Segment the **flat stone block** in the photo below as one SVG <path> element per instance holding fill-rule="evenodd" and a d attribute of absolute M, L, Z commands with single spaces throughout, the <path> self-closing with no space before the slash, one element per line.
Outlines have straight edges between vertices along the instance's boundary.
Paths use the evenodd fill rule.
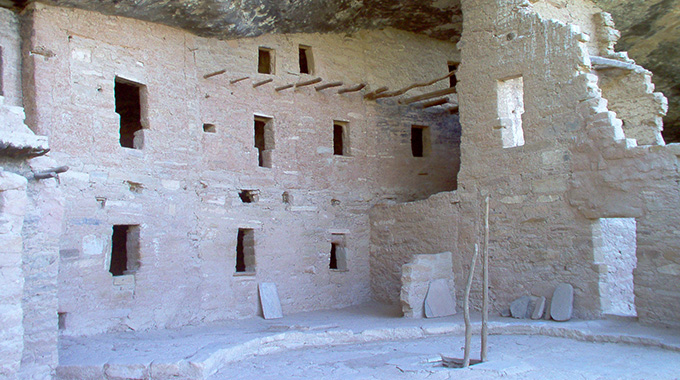
<path fill-rule="evenodd" d="M 280 301 L 275 283 L 259 283 L 259 291 L 260 299 L 262 307 L 264 319 L 275 319 L 283 317 L 282 312 Z"/>
<path fill-rule="evenodd" d="M 536 300 L 531 317 L 532 320 L 536 320 L 541 319 L 543 315 L 545 310 L 546 298 L 542 296 Z"/>
<path fill-rule="evenodd" d="M 522 296 L 511 303 L 510 308 L 511 317 L 515 318 L 522 319 L 526 318 L 529 305 L 532 299 L 528 296 Z"/>
<path fill-rule="evenodd" d="M 573 308 L 573 288 L 571 284 L 561 283 L 555 289 L 551 302 L 550 314 L 553 320 L 560 321 L 567 321 L 571 319 Z"/>
<path fill-rule="evenodd" d="M 439 279 L 431 282 L 425 299 L 425 316 L 428 318 L 433 318 L 454 315 L 456 312 L 456 304 L 451 296 L 451 292 L 447 284 L 447 280 L 443 279 Z"/>

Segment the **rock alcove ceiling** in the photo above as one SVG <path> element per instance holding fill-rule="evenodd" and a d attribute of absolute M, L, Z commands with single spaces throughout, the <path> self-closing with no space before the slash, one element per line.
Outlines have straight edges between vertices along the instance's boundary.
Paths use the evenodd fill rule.
<path fill-rule="evenodd" d="M 462 28 L 462 17 L 460 0 L 173 0 L 44 0 L 45 3 L 94 10 L 105 14 L 126 16 L 182 28 L 200 35 L 226 39 L 259 35 L 265 33 L 326 32 L 352 32 L 356 30 L 390 27 L 427 35 L 434 38 L 458 42 Z M 680 142 L 680 0 L 593 0 L 599 7 L 612 14 L 622 35 L 616 50 L 628 51 L 630 57 L 653 72 L 657 91 L 663 92 L 669 99 L 669 114 L 664 120 L 665 124 L 664 136 L 667 142 Z M 34 0 L 0 0 L 0 6 L 21 9 Z M 559 6 L 562 0 L 551 0 Z"/>

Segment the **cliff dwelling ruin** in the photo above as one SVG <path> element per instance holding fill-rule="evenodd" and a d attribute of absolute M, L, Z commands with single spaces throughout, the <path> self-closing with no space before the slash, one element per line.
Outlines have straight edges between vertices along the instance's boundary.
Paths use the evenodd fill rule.
<path fill-rule="evenodd" d="M 512 303 L 523 296 L 550 301 L 558 284 L 569 284 L 573 290 L 573 317 L 582 321 L 621 318 L 656 328 L 680 329 L 680 165 L 678 80 L 658 56 L 659 48 L 677 57 L 679 2 L 659 1 L 644 14 L 657 16 L 653 21 L 625 20 L 624 43 L 663 74 L 658 93 L 651 72 L 617 48 L 615 17 L 622 9 L 608 1 L 575 0 L 231 1 L 0 1 L 0 178 L 1 298 L 0 379 L 190 378 L 182 367 L 140 371 L 138 377 L 107 372 L 107 366 L 65 365 L 70 340 L 121 332 L 155 332 L 263 317 L 262 283 L 273 284 L 283 315 L 345 308 L 368 304 L 396 305 L 406 318 L 424 318 L 426 289 L 437 280 L 460 311 L 474 245 L 483 241 L 485 198 L 490 197 L 489 242 L 491 315 L 508 315 Z M 656 45 L 647 49 L 635 37 L 643 26 Z M 481 306 L 481 291 L 472 290 L 472 309 Z M 665 27 L 662 18 L 675 16 L 676 28 Z"/>

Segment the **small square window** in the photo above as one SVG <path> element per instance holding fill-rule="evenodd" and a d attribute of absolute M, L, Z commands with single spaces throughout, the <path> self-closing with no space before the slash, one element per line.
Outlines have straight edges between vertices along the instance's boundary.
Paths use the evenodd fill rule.
<path fill-rule="evenodd" d="M 449 73 L 453 72 L 457 72 L 459 64 L 460 63 L 452 62 L 448 62 L 448 69 Z M 453 75 L 449 77 L 449 87 L 451 88 L 455 88 L 457 84 L 457 79 L 456 74 L 453 74 Z"/>
<path fill-rule="evenodd" d="M 334 155 L 348 156 L 350 155 L 349 142 L 349 127 L 347 122 L 338 121 L 334 121 L 333 126 L 333 151 Z"/>
<path fill-rule="evenodd" d="M 239 197 L 243 203 L 255 203 L 259 201 L 259 197 L 260 191 L 258 190 L 243 190 L 239 192 Z"/>
<path fill-rule="evenodd" d="M 258 152 L 258 166 L 270 168 L 272 167 L 271 156 L 272 151 L 274 148 L 274 142 L 273 119 L 259 116 L 254 116 L 254 145 Z"/>
<path fill-rule="evenodd" d="M 254 229 L 249 229 L 239 228 L 237 237 L 236 258 L 236 266 L 235 268 L 237 273 L 255 273 L 255 248 Z"/>
<path fill-rule="evenodd" d="M 110 264 L 110 273 L 114 276 L 120 276 L 133 273 L 139 268 L 140 252 L 140 229 L 139 225 L 114 225 L 112 229 L 112 246 Z"/>
<path fill-rule="evenodd" d="M 203 131 L 207 133 L 216 133 L 216 127 L 214 124 L 210 124 L 206 123 L 207 124 L 203 124 Z"/>
<path fill-rule="evenodd" d="M 314 70 L 314 64 L 312 52 L 312 48 L 310 46 L 300 45 L 299 48 L 299 68 L 301 74 L 313 74 Z"/>
<path fill-rule="evenodd" d="M 421 126 L 415 125 L 411 127 L 411 149 L 413 157 L 424 157 L 429 155 L 430 147 L 430 143 L 429 128 L 426 126 Z"/>
<path fill-rule="evenodd" d="M 275 74 L 275 63 L 274 50 L 268 48 L 260 47 L 258 51 L 258 73 L 265 74 Z"/>
<path fill-rule="evenodd" d="M 329 269 L 339 271 L 348 271 L 347 261 L 346 234 L 332 234 L 331 238 L 330 261 L 329 265 Z"/>
<path fill-rule="evenodd" d="M 119 114 L 120 120 L 120 127 L 119 131 L 120 135 L 119 141 L 121 146 L 126 148 L 141 149 L 143 146 L 143 141 L 142 108 L 143 104 L 142 99 L 145 89 L 144 85 L 120 78 L 115 78 L 114 92 L 115 100 L 115 112 Z"/>

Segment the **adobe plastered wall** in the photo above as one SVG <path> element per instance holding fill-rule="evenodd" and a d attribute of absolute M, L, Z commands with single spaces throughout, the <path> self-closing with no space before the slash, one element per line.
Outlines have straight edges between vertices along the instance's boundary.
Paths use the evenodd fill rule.
<path fill-rule="evenodd" d="M 361 93 L 337 95 L 335 90 L 315 91 L 313 86 L 276 92 L 273 87 L 319 76 L 326 81 L 344 81 L 348 87 L 365 81 L 373 89 L 384 85 L 394 89 L 417 81 L 444 76 L 448 71 L 447 62 L 458 60 L 454 45 L 391 29 L 352 35 L 283 35 L 231 41 L 203 39 L 182 31 L 148 23 L 75 10 L 36 5 L 27 12 L 32 37 L 26 41 L 27 107 L 31 127 L 51 137 L 52 157 L 72 168 L 60 178 L 66 193 L 66 214 L 61 242 L 59 312 L 63 313 L 64 334 L 82 334 L 114 329 L 140 329 L 256 315 L 258 282 L 277 282 L 284 312 L 339 307 L 370 300 L 368 209 L 378 201 L 404 201 L 455 188 L 460 128 L 456 116 L 437 108 L 425 110 L 396 105 L 395 100 L 364 101 Z M 114 111 L 114 80 L 116 76 L 145 85 L 143 100 L 143 149 L 120 148 L 118 116 Z M 112 224 L 140 225 L 140 267 L 133 275 L 113 277 L 109 272 Z M 254 115 L 272 118 L 275 146 L 271 152 L 272 168 L 259 168 L 253 133 Z M 256 274 L 234 275 L 238 228 L 254 229 Z M 348 272 L 328 269 L 332 234 L 346 234 Z M 429 127 L 430 145 L 426 157 L 412 158 L 410 136 L 412 123 Z M 348 123 L 350 156 L 333 156 L 333 119 Z M 256 74 L 258 46 L 276 50 L 276 75 Z M 298 43 L 313 47 L 314 76 L 297 74 Z M 259 203 L 242 203 L 237 193 L 243 189 L 260 190 Z M 271 77 L 274 82 L 255 88 L 251 84 Z M 206 123 L 215 125 L 215 134 L 202 131 Z M 204 75 L 222 70 L 226 73 L 203 79 Z M 251 78 L 233 84 L 229 81 L 245 76 Z M 447 87 L 444 81 L 431 89 Z"/>

